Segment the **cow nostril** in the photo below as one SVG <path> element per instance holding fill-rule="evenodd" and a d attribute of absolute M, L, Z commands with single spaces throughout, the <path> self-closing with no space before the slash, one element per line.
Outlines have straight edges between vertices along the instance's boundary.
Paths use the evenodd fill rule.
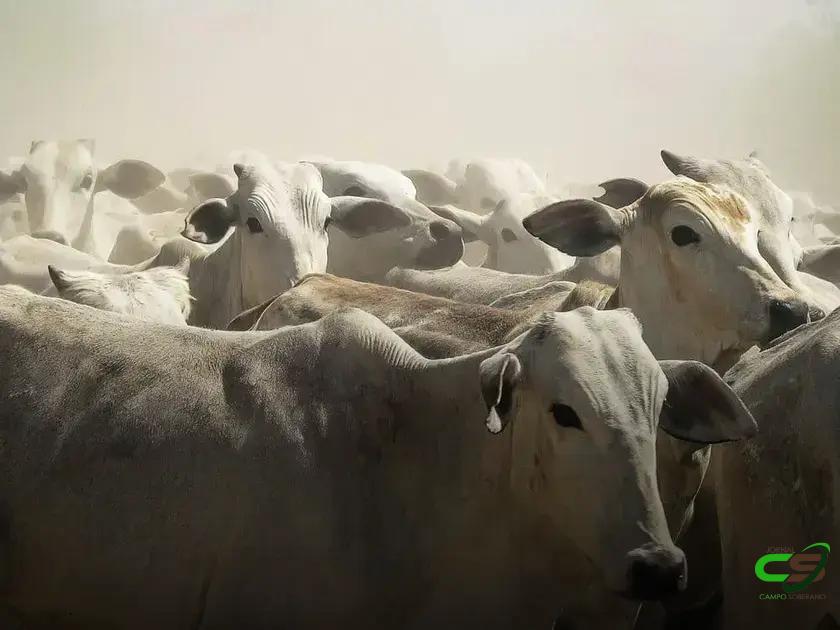
<path fill-rule="evenodd" d="M 772 300 L 769 305 L 770 326 L 772 338 L 775 338 L 809 321 L 809 310 L 807 305 L 803 302 L 796 300 L 792 301 Z"/>
<path fill-rule="evenodd" d="M 630 596 L 635 599 L 642 600 L 661 600 L 675 595 L 686 588 L 686 564 L 684 555 L 657 555 L 642 557 L 633 561 L 629 569 L 629 576 Z"/>
<path fill-rule="evenodd" d="M 451 228 L 446 223 L 438 221 L 430 223 L 430 232 L 432 237 L 437 240 L 442 240 L 450 236 L 452 232 Z"/>

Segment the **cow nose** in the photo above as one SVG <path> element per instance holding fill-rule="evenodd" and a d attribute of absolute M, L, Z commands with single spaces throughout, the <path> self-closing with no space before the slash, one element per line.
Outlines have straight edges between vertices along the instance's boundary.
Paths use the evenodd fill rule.
<path fill-rule="evenodd" d="M 687 581 L 687 569 L 685 555 L 679 548 L 654 545 L 647 545 L 632 551 L 628 554 L 629 566 L 628 572 L 629 592 L 630 597 L 639 600 L 661 600 L 685 590 Z"/>
<path fill-rule="evenodd" d="M 776 300 L 772 300 L 769 305 L 770 325 L 770 338 L 771 340 L 809 321 L 809 311 L 808 307 L 804 302 L 797 300 L 788 301 Z"/>
<path fill-rule="evenodd" d="M 435 221 L 430 224 L 430 232 L 432 237 L 436 240 L 444 240 L 454 233 L 454 226 L 442 221 Z"/>

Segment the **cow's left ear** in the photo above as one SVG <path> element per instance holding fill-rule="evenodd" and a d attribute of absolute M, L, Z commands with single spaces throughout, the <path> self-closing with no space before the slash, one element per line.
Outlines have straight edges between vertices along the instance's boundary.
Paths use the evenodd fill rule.
<path fill-rule="evenodd" d="M 359 238 L 369 235 L 408 225 L 411 221 L 405 211 L 393 205 L 383 201 L 362 197 L 346 196 L 331 197 L 331 225 L 353 238 Z"/>
<path fill-rule="evenodd" d="M 522 224 L 529 233 L 562 252 L 574 256 L 594 256 L 602 253 L 620 243 L 624 231 L 633 217 L 627 209 L 618 210 L 593 200 L 577 199 L 557 202 L 549 205 L 531 214 L 522 220 Z"/>
<path fill-rule="evenodd" d="M 501 433 L 510 421 L 515 411 L 515 389 L 521 377 L 521 364 L 516 356 L 506 352 L 492 356 L 481 363 L 479 369 L 482 394 L 488 409 L 488 415 L 485 423 L 488 430 L 495 434 Z"/>
<path fill-rule="evenodd" d="M 10 173 L 0 170 L 0 202 L 6 198 L 26 191 L 26 180 L 21 171 L 15 171 Z"/>
<path fill-rule="evenodd" d="M 753 416 L 733 390 L 708 365 L 695 361 L 659 361 L 660 365 L 668 381 L 669 386 L 660 417 L 659 426 L 673 437 L 690 442 L 709 444 L 745 439 L 755 435 L 758 428 Z"/>
<path fill-rule="evenodd" d="M 197 206 L 187 217 L 185 221 L 185 227 L 180 235 L 192 241 L 204 244 L 214 244 L 219 242 L 235 224 L 238 219 L 238 214 L 235 208 L 230 205 L 226 199 L 210 199 Z"/>
<path fill-rule="evenodd" d="M 138 160 L 121 160 L 99 172 L 96 182 L 95 192 L 107 190 L 123 198 L 132 199 L 143 196 L 162 185 L 167 177 L 158 169 L 146 162 Z"/>

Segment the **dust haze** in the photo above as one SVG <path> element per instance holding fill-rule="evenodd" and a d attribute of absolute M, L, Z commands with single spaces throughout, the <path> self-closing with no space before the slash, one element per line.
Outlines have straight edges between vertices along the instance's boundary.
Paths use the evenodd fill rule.
<path fill-rule="evenodd" d="M 442 167 L 455 156 L 522 157 L 553 182 L 591 182 L 618 176 L 637 176 L 654 182 L 667 176 L 657 154 L 661 148 L 711 157 L 739 157 L 756 148 L 782 186 L 812 192 L 822 202 L 840 202 L 838 143 L 840 139 L 840 2 L 833 0 L 708 0 L 704 2 L 567 0 L 427 0 L 303 1 L 219 0 L 54 0 L 0 0 L 0 121 L 0 160 L 24 153 L 33 139 L 95 137 L 99 155 L 144 158 L 165 169 L 217 160 L 232 149 L 255 148 L 286 160 L 315 155 L 383 162 L 399 167 Z"/>

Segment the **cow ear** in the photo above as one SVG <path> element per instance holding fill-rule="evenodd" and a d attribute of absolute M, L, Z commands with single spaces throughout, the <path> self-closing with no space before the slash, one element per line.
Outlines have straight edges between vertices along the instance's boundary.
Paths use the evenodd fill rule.
<path fill-rule="evenodd" d="M 660 417 L 660 427 L 673 437 L 690 442 L 709 444 L 745 439 L 755 435 L 758 428 L 753 416 L 733 390 L 708 365 L 695 361 L 659 361 L 660 365 L 668 381 L 669 387 Z"/>
<path fill-rule="evenodd" d="M 26 191 L 26 180 L 21 171 L 16 171 L 9 173 L 0 170 L 0 202 L 6 198 Z"/>
<path fill-rule="evenodd" d="M 120 197 L 128 199 L 134 199 L 142 196 L 159 187 L 166 179 L 165 175 L 158 169 L 146 162 L 138 160 L 121 160 L 99 172 L 96 181 L 95 192 L 108 190 Z"/>
<path fill-rule="evenodd" d="M 485 422 L 487 429 L 494 434 L 501 433 L 510 421 L 515 413 L 515 389 L 521 377 L 521 366 L 517 357 L 509 353 L 500 353 L 485 360 L 481 363 L 479 369 L 482 394 L 488 410 L 488 415 Z"/>
<path fill-rule="evenodd" d="M 406 212 L 395 206 L 383 201 L 361 197 L 345 196 L 331 198 L 332 209 L 330 226 L 334 226 L 352 238 L 358 238 L 408 225 L 411 221 Z"/>
<path fill-rule="evenodd" d="M 197 172 L 189 176 L 190 187 L 200 200 L 204 200 L 218 198 L 226 198 L 233 194 L 237 189 L 236 183 L 228 176 L 220 173 L 208 172 Z"/>
<path fill-rule="evenodd" d="M 600 183 L 599 185 L 605 192 L 599 197 L 595 197 L 594 200 L 617 209 L 630 205 L 645 195 L 650 187 L 647 184 L 640 180 L 632 178 L 617 178 Z"/>
<path fill-rule="evenodd" d="M 228 323 L 226 330 L 233 331 L 242 331 L 255 330 L 255 326 L 265 311 L 276 301 L 278 296 L 273 296 L 265 302 L 242 312 Z"/>
<path fill-rule="evenodd" d="M 227 233 L 236 222 L 238 218 L 237 211 L 224 199 L 210 199 L 197 206 L 186 218 L 185 227 L 181 235 L 190 240 L 204 244 L 215 244 L 222 240 Z"/>
<path fill-rule="evenodd" d="M 594 256 L 602 253 L 620 243 L 621 237 L 631 216 L 627 211 L 615 209 L 593 200 L 578 199 L 556 202 L 535 212 L 523 219 L 523 225 L 529 233 L 562 252 L 574 256 Z"/>
<path fill-rule="evenodd" d="M 456 204 L 458 200 L 457 191 L 457 184 L 447 177 L 434 172 L 422 169 L 414 169 L 410 170 L 403 170 L 402 174 L 409 178 L 415 186 L 417 200 L 427 205 L 441 206 L 451 204 Z"/>
<path fill-rule="evenodd" d="M 481 239 L 482 232 L 488 215 L 479 215 L 470 211 L 461 209 L 452 205 L 444 206 L 428 206 L 431 211 L 442 218 L 449 220 L 457 224 L 461 228 L 464 242 L 473 242 Z"/>
<path fill-rule="evenodd" d="M 675 175 L 682 175 L 699 182 L 707 182 L 713 163 L 711 160 L 704 159 L 678 154 L 664 149 L 660 152 L 661 158 L 668 169 Z"/>
<path fill-rule="evenodd" d="M 68 274 L 64 271 L 52 265 L 48 265 L 48 272 L 54 286 L 60 293 L 66 290 L 71 285 L 72 281 Z"/>

